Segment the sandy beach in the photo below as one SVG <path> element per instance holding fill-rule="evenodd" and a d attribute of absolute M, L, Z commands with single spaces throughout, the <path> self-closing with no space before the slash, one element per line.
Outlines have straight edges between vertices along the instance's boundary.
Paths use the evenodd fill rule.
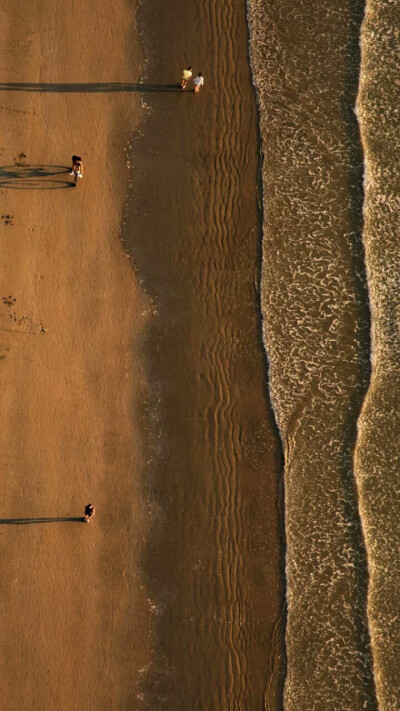
<path fill-rule="evenodd" d="M 135 25 L 134 7 L 118 0 L 110 11 L 106 3 L 79 3 L 69 0 L 64 3 L 3 3 L 2 85 L 0 97 L 1 155 L 0 183 L 1 295 L 1 386 L 1 576 L 0 598 L 2 622 L 1 704 L 4 711 L 65 708 L 136 708 L 139 671 L 148 661 L 149 607 L 141 580 L 138 560 L 146 533 L 146 505 L 141 488 L 141 447 L 137 424 L 137 406 L 144 383 L 138 354 L 147 308 L 118 237 L 128 183 L 125 148 L 139 121 L 140 105 L 137 93 L 112 92 L 113 82 L 132 82 L 132 68 L 139 72 L 139 55 L 132 41 Z M 82 156 L 86 175 L 75 190 L 66 171 L 75 152 Z M 90 501 L 97 505 L 96 517 L 89 527 L 81 523 L 84 505 Z M 80 92 L 69 90 L 72 83 L 81 84 Z M 76 520 L 39 522 L 52 518 Z"/>
<path fill-rule="evenodd" d="M 149 1 L 139 14 L 139 36 L 135 2 L 38 2 L 6 1 L 3 7 L 2 80 L 0 87 L 0 175 L 1 303 L 0 375 L 2 388 L 0 441 L 2 479 L 0 523 L 2 631 L 0 685 L 3 711 L 71 709 L 268 709 L 282 708 L 284 610 L 281 449 L 268 398 L 268 379 L 261 335 L 259 292 L 261 221 L 257 196 L 259 157 L 257 117 L 248 59 L 245 5 L 241 2 L 187 6 L 176 0 L 164 7 Z M 207 78 L 199 96 L 178 89 L 181 70 L 191 61 Z M 84 176 L 75 188 L 68 173 L 72 154 L 83 156 Z M 90 526 L 81 522 L 86 503 L 95 503 L 96 515 Z M 142 61 L 138 35 L 144 43 L 146 63 Z"/>

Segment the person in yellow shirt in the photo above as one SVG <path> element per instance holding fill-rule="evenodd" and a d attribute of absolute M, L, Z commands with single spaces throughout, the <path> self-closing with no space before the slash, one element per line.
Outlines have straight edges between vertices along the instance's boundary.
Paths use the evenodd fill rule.
<path fill-rule="evenodd" d="M 181 84 L 181 88 L 184 90 L 188 82 L 192 76 L 192 67 L 189 66 L 188 68 L 183 70 Z"/>

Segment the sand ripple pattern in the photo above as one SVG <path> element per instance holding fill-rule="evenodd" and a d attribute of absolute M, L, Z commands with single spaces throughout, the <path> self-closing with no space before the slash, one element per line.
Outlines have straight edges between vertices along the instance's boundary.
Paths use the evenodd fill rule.
<path fill-rule="evenodd" d="M 144 563 L 145 581 L 153 611 L 152 668 L 143 671 L 143 693 L 135 709 L 248 711 L 276 701 L 282 641 L 282 585 L 279 579 L 277 532 L 278 509 L 277 482 L 281 466 L 281 445 L 268 403 L 258 295 L 257 259 L 259 252 L 260 226 L 256 192 L 258 160 L 256 110 L 248 60 L 245 5 L 226 1 L 179 4 L 179 20 L 168 4 L 155 1 L 141 5 L 140 22 L 148 53 L 143 84 L 148 85 L 179 79 L 183 66 L 190 61 L 205 74 L 206 87 L 198 95 L 178 89 L 145 95 L 147 116 L 133 143 L 132 201 L 127 222 L 132 226 L 122 237 L 140 281 L 155 306 L 143 351 L 149 385 L 142 426 L 149 433 L 146 480 L 153 519 Z M 157 31 L 176 38 L 177 46 L 165 56 L 154 55 Z"/>
<path fill-rule="evenodd" d="M 369 347 L 369 308 L 362 237 L 363 155 L 354 109 L 359 83 L 359 39 L 364 10 L 363 2 L 271 2 L 248 0 L 252 64 L 258 94 L 263 151 L 263 194 L 264 216 L 262 295 L 265 345 L 271 368 L 271 395 L 285 450 L 286 559 L 288 614 L 286 636 L 288 668 L 285 692 L 286 711 L 377 710 L 366 606 L 368 579 L 367 561 L 353 463 L 357 422 L 370 378 Z"/>

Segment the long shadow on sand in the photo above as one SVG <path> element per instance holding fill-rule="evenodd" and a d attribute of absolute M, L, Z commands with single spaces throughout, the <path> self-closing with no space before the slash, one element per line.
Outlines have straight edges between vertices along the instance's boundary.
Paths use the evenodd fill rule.
<path fill-rule="evenodd" d="M 111 82 L 109 83 L 0 83 L 0 91 L 22 91 L 39 92 L 94 93 L 133 92 L 171 92 L 190 93 L 188 92 L 183 92 L 179 84 L 168 84 L 164 85 L 152 84 L 135 84 L 127 83 Z"/>
<path fill-rule="evenodd" d="M 27 190 L 39 189 L 44 190 L 60 189 L 74 187 L 74 183 L 70 180 L 64 180 L 54 179 L 54 176 L 59 176 L 63 174 L 69 173 L 70 169 L 63 166 L 39 165 L 16 165 L 0 166 L 0 188 Z"/>
<path fill-rule="evenodd" d="M 57 518 L 28 518 L 0 519 L 0 525 L 19 525 L 34 524 L 47 523 L 70 522 L 85 522 L 85 519 L 82 517 L 59 517 Z"/>

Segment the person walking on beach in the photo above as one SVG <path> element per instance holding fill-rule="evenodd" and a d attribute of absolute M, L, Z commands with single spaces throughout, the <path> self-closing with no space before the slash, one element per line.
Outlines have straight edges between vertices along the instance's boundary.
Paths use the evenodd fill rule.
<path fill-rule="evenodd" d="M 184 90 L 188 82 L 192 76 L 192 67 L 189 66 L 188 68 L 183 70 L 181 84 L 181 88 Z"/>
<path fill-rule="evenodd" d="M 89 504 L 85 506 L 84 517 L 85 523 L 89 523 L 91 519 L 95 514 L 95 507 L 91 504 Z"/>
<path fill-rule="evenodd" d="M 198 93 L 200 89 L 201 88 L 199 87 L 204 85 L 204 78 L 201 72 L 199 72 L 199 74 L 195 77 L 194 82 L 195 86 L 194 91 L 196 93 Z"/>
<path fill-rule="evenodd" d="M 72 157 L 72 166 L 71 170 L 70 175 L 74 175 L 76 173 L 78 177 L 82 178 L 83 176 L 83 166 L 81 157 L 74 155 Z"/>

